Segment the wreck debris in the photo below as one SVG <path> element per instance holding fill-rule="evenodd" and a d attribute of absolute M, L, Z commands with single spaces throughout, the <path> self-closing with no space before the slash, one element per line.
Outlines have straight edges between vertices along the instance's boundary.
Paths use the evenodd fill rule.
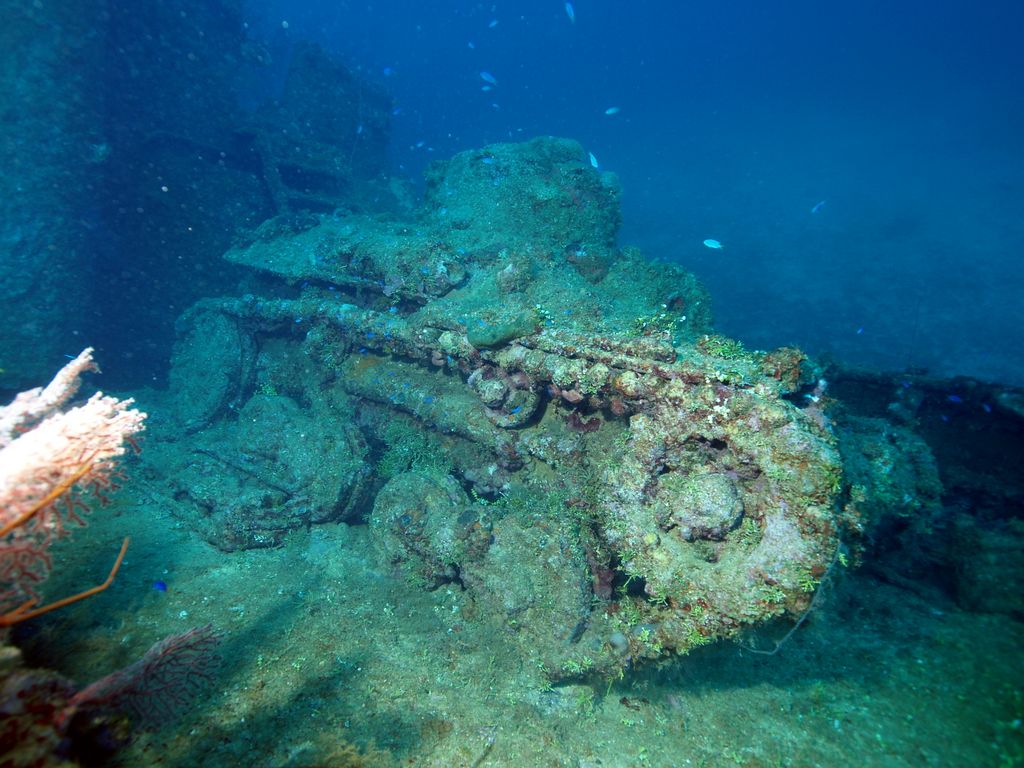
<path fill-rule="evenodd" d="M 823 409 L 829 406 L 820 372 L 796 349 L 756 352 L 712 333 L 704 290 L 681 269 L 647 264 L 635 251 L 614 246 L 619 216 L 615 178 L 591 167 L 580 145 L 559 138 L 466 152 L 430 170 L 426 203 L 417 223 L 316 215 L 297 228 L 266 223 L 254 240 L 227 253 L 228 260 L 275 276 L 295 287 L 273 295 L 201 300 L 182 317 L 180 328 L 226 327 L 256 349 L 265 373 L 322 414 L 354 413 L 370 442 L 394 448 L 395 430 L 418 431 L 445 461 L 420 461 L 384 471 L 385 459 L 354 451 L 377 495 L 368 521 L 384 560 L 417 576 L 428 586 L 457 581 L 471 594 L 480 616 L 510 630 L 525 655 L 541 661 L 552 677 L 605 674 L 736 634 L 779 616 L 801 617 L 812 603 L 818 582 L 861 531 L 857 515 L 843 507 L 843 472 L 838 443 Z"/>

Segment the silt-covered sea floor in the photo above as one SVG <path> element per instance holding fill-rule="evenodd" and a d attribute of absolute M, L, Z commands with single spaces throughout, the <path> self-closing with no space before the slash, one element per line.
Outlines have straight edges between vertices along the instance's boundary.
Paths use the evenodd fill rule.
<path fill-rule="evenodd" d="M 109 591 L 18 629 L 30 664 L 53 667 L 83 685 L 138 658 L 155 640 L 210 622 L 226 633 L 216 682 L 181 719 L 137 736 L 116 758 L 125 766 L 606 766 L 1024 766 L 1024 625 L 1003 614 L 967 613 L 927 581 L 894 583 L 869 566 L 839 570 L 804 624 L 773 656 L 755 653 L 726 641 L 616 679 L 553 687 L 536 665 L 514 653 L 506 636 L 473 620 L 473 604 L 456 585 L 429 591 L 381 568 L 365 526 L 326 525 L 291 534 L 282 548 L 222 553 L 200 541 L 173 517 L 169 504 L 131 472 L 113 505 L 96 510 L 89 526 L 61 544 L 48 590 L 60 595 L 102 578 L 124 534 L 133 537 L 126 563 Z M 769 650 L 791 625 L 781 623 L 746 641 Z"/>

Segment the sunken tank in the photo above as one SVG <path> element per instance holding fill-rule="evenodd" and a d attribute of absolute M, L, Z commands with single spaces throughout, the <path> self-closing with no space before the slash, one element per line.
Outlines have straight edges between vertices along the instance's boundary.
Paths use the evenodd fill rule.
<path fill-rule="evenodd" d="M 457 583 L 472 599 L 474 621 L 491 622 L 552 679 L 620 673 L 634 664 L 689 650 L 787 615 L 796 620 L 809 609 L 819 584 L 837 563 L 855 555 L 864 528 L 873 524 L 870 466 L 864 462 L 856 505 L 850 504 L 839 447 L 825 412 L 829 401 L 815 366 L 794 348 L 757 353 L 713 332 L 708 296 L 693 276 L 673 264 L 650 263 L 636 250 L 617 246 L 620 188 L 615 175 L 594 169 L 579 143 L 555 137 L 466 151 L 429 169 L 424 205 L 408 220 L 341 213 L 272 218 L 226 254 L 226 260 L 252 270 L 251 294 L 200 301 L 181 317 L 171 377 L 179 439 L 198 445 L 185 466 L 168 462 L 179 506 L 192 507 L 194 528 L 222 550 L 276 545 L 291 528 L 338 521 L 369 525 L 383 568 L 405 573 L 419 589 Z M 236 473 L 237 482 L 214 485 L 202 479 L 216 473 Z"/>

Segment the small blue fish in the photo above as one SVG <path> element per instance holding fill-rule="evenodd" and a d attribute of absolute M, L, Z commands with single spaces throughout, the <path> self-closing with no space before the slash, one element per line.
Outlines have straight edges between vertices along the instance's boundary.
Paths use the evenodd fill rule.
<path fill-rule="evenodd" d="M 168 591 L 168 587 L 165 581 L 161 580 L 157 580 L 153 582 L 152 586 L 154 590 L 160 592 L 165 593 Z"/>
<path fill-rule="evenodd" d="M 947 401 L 954 404 L 961 404 L 964 402 L 962 397 L 956 394 L 952 394 L 947 396 Z"/>
<path fill-rule="evenodd" d="M 813 214 L 818 214 L 824 207 L 827 201 L 823 200 L 813 206 L 810 212 Z"/>
<path fill-rule="evenodd" d="M 565 11 L 571 23 L 575 23 L 575 12 L 573 6 L 571 2 L 565 2 Z"/>
<path fill-rule="evenodd" d="M 481 79 L 493 86 L 497 86 L 498 82 L 494 76 L 490 73 L 486 71 L 482 71 L 479 73 Z"/>
<path fill-rule="evenodd" d="M 492 19 L 488 24 L 488 28 L 492 29 L 496 27 L 499 23 L 500 22 L 496 19 Z"/>
<path fill-rule="evenodd" d="M 711 238 L 703 240 L 703 245 L 708 248 L 714 250 L 722 250 L 724 246 L 723 246 L 721 242 L 715 239 L 709 239 Z"/>
<path fill-rule="evenodd" d="M 591 152 L 592 153 L 588 153 L 590 162 L 593 168 L 598 169 L 599 165 L 598 161 L 595 155 Z"/>
<path fill-rule="evenodd" d="M 620 108 L 616 106 L 607 108 L 604 112 L 604 114 L 610 116 L 619 113 Z"/>

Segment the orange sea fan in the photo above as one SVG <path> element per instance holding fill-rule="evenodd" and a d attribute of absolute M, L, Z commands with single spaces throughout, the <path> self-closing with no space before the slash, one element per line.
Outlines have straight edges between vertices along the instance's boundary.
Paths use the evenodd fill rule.
<path fill-rule="evenodd" d="M 88 510 L 85 500 L 88 495 L 104 503 L 110 490 L 116 487 L 117 461 L 143 428 L 145 414 L 131 407 L 133 403 L 96 393 L 85 404 L 65 410 L 60 410 L 78 388 L 81 372 L 95 369 L 89 348 L 63 369 L 47 387 L 22 393 L 7 407 L 0 409 L 0 626 L 6 626 L 94 594 L 108 586 L 125 553 L 126 541 L 109 578 L 101 585 L 38 609 L 37 587 L 48 578 L 52 564 L 49 550 L 53 542 L 68 531 L 68 523 L 83 524 L 82 514 Z"/>

